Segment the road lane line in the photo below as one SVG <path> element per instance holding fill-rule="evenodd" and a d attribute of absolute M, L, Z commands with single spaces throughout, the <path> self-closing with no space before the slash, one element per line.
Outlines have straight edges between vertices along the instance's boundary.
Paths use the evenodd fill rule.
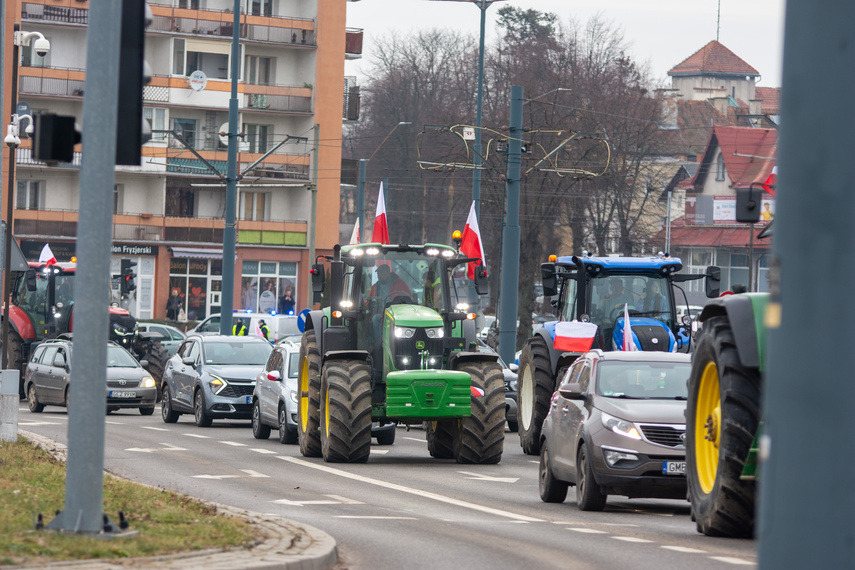
<path fill-rule="evenodd" d="M 384 455 L 388 453 L 390 451 L 386 449 L 380 450 L 376 449 L 372 449 L 370 453 L 373 455 L 373 454 L 377 454 Z"/>
<path fill-rule="evenodd" d="M 651 543 L 654 541 L 650 540 L 636 537 L 626 536 L 612 536 L 613 539 L 627 542 L 638 543 Z"/>
<path fill-rule="evenodd" d="M 32 426 L 55 425 L 59 425 L 59 422 L 41 421 L 19 421 L 18 424 L 20 426 Z"/>
<path fill-rule="evenodd" d="M 105 420 L 105 424 L 110 425 L 125 425 L 125 423 L 123 422 L 111 421 Z"/>
<path fill-rule="evenodd" d="M 593 534 L 607 534 L 606 531 L 599 530 L 595 529 L 580 527 L 570 527 L 566 529 L 575 532 Z"/>
<path fill-rule="evenodd" d="M 331 474 L 373 485 L 410 494 L 456 506 L 525 522 L 545 522 L 540 519 L 489 507 L 448 497 L 442 495 L 389 482 L 354 474 L 324 465 L 309 462 L 294 457 L 282 456 L 276 456 L 280 459 L 301 466 L 311 468 Z"/>
<path fill-rule="evenodd" d="M 339 501 L 344 504 L 366 504 L 363 502 L 336 495 L 328 494 L 326 496 L 332 499 Z"/>
<path fill-rule="evenodd" d="M 238 447 L 244 447 L 247 445 L 246 444 L 238 442 L 232 441 L 221 441 L 220 443 L 231 446 Z"/>
<path fill-rule="evenodd" d="M 692 548 L 679 546 L 666 545 L 662 545 L 661 548 L 676 551 L 676 552 L 689 553 L 704 554 L 708 551 Z"/>
<path fill-rule="evenodd" d="M 150 426 L 142 426 L 143 429 L 146 429 L 156 431 L 170 431 L 169 429 L 165 428 Z"/>
<path fill-rule="evenodd" d="M 337 515 L 332 518 L 353 519 L 364 519 L 387 520 L 419 520 L 415 517 L 393 516 L 371 516 L 341 515 Z"/>
<path fill-rule="evenodd" d="M 241 469 L 242 472 L 246 473 L 249 477 L 256 478 L 269 478 L 269 476 L 258 472 L 253 470 L 245 469 Z"/>
<path fill-rule="evenodd" d="M 251 451 L 262 454 L 277 454 L 278 452 L 276 451 L 264 448 L 250 448 L 250 452 Z"/>
<path fill-rule="evenodd" d="M 737 565 L 755 565 L 757 563 L 741 559 L 730 557 L 723 557 L 711 556 L 710 559 L 726 563 Z"/>
<path fill-rule="evenodd" d="M 514 483 L 519 480 L 519 478 L 513 477 L 500 477 L 490 476 L 482 474 L 464 471 L 459 471 L 459 473 L 468 476 L 465 478 L 475 480 L 491 482 L 495 482 Z"/>
<path fill-rule="evenodd" d="M 185 433 L 184 436 L 197 438 L 202 439 L 208 439 L 211 437 L 210 436 L 198 434 L 189 433 Z"/>
<path fill-rule="evenodd" d="M 421 443 L 425 443 L 426 441 L 426 440 L 422 438 L 423 439 L 408 437 L 404 437 L 403 439 L 414 441 Z"/>

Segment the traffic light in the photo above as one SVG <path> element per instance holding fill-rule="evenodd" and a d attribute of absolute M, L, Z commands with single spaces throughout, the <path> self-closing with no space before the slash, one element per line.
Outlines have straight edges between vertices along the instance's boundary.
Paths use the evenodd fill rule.
<path fill-rule="evenodd" d="M 135 279 L 136 275 L 132 268 L 138 264 L 130 259 L 122 259 L 121 262 L 120 290 L 122 294 L 128 294 L 136 289 Z"/>
<path fill-rule="evenodd" d="M 145 30 L 152 21 L 152 13 L 144 0 L 122 0 L 122 18 L 120 36 L 119 87 L 118 98 L 118 124 L 116 144 L 116 165 L 141 165 L 141 146 L 151 138 L 151 127 L 143 116 L 143 88 L 151 79 L 151 71 L 144 59 Z"/>

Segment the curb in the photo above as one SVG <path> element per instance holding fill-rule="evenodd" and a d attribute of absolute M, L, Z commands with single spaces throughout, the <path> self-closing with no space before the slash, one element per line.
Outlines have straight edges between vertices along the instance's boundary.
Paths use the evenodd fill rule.
<path fill-rule="evenodd" d="M 336 542 L 330 535 L 312 526 L 272 515 L 258 513 L 195 498 L 192 499 L 214 506 L 225 515 L 244 518 L 263 530 L 266 537 L 253 547 L 228 550 L 209 550 L 150 557 L 106 561 L 90 560 L 65 561 L 18 566 L 9 566 L 5 568 L 82 568 L 100 570 L 140 567 L 170 570 L 191 570 L 195 568 L 210 570 L 231 570 L 238 568 L 257 570 L 328 570 L 338 562 Z M 66 446 L 62 444 L 31 432 L 19 430 L 19 434 L 48 451 L 58 459 L 65 461 Z M 120 477 L 108 472 L 111 477 Z"/>

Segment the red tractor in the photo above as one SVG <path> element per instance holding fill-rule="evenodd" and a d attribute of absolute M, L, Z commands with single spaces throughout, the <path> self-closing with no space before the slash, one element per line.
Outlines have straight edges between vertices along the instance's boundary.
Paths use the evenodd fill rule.
<path fill-rule="evenodd" d="M 59 263 L 48 266 L 30 263 L 28 272 L 14 272 L 7 353 L 8 366 L 21 371 L 19 389 L 22 399 L 24 372 L 31 353 L 38 344 L 46 339 L 57 338 L 72 338 L 74 301 L 73 288 L 76 267 L 76 263 Z M 164 368 L 168 358 L 168 352 L 157 339 L 157 333 L 137 332 L 135 318 L 125 309 L 112 305 L 109 310 L 110 320 L 109 339 L 124 347 L 140 362 L 146 361 L 145 366 L 157 382 L 159 388 Z M 105 302 L 109 298 L 105 291 Z"/>

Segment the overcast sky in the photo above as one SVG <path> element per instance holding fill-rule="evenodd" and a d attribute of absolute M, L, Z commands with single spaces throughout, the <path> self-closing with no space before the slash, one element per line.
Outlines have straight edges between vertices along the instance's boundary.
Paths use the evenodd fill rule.
<path fill-rule="evenodd" d="M 497 35 L 495 20 L 499 8 L 504 5 L 555 13 L 565 23 L 572 18 L 583 24 L 592 16 L 598 13 L 622 29 L 626 40 L 631 44 L 630 52 L 637 61 L 649 62 L 655 79 L 667 80 L 667 71 L 716 38 L 719 0 L 505 0 L 494 2 L 487 10 L 486 36 L 488 45 Z M 347 26 L 364 29 L 363 59 L 347 63 L 346 75 L 363 75 L 376 41 L 392 30 L 407 32 L 415 29 L 450 28 L 478 37 L 480 24 L 480 10 L 473 2 L 425 0 L 362 0 L 348 3 Z M 720 0 L 719 40 L 761 74 L 760 86 L 779 87 L 781 83 L 784 13 L 785 0 Z"/>

